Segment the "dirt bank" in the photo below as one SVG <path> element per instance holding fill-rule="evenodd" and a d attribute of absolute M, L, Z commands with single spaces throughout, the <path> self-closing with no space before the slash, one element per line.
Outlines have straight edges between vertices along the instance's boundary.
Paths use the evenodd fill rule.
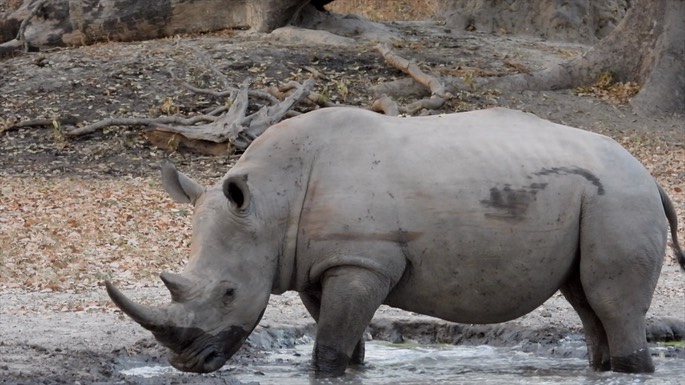
<path fill-rule="evenodd" d="M 135 128 L 112 128 L 78 140 L 66 140 L 57 125 L 46 128 L 28 128 L 4 132 L 0 141 L 0 383 L 14 384 L 67 383 L 93 384 L 128 383 L 239 383 L 229 374 L 202 376 L 171 375 L 154 379 L 130 378 L 118 372 L 125 361 L 137 360 L 154 363 L 164 361 L 164 353 L 143 330 L 113 308 L 101 286 L 103 279 L 112 279 L 134 298 L 148 304 L 168 300 L 155 275 L 164 270 L 179 271 L 186 262 L 189 230 L 189 208 L 174 204 L 162 193 L 157 177 L 157 164 L 168 156 L 184 171 L 206 182 L 218 179 L 234 161 L 235 157 L 211 158 L 182 153 L 167 154 L 150 146 Z M 318 90 L 336 100 L 355 105 L 368 105 L 370 86 L 404 76 L 386 65 L 367 41 L 343 48 L 288 41 L 275 44 L 264 35 L 229 32 L 221 34 L 125 44 L 108 44 L 27 55 L 0 62 L 0 130 L 18 122 L 38 119 L 91 122 L 111 116 L 141 117 L 157 114 L 170 103 L 185 112 L 218 102 L 199 97 L 170 80 L 166 70 L 173 70 L 179 77 L 213 87 L 219 84 L 197 58 L 194 46 L 202 47 L 236 85 L 249 75 L 255 87 L 309 77 L 308 66 L 325 75 L 317 84 Z M 547 119 L 607 134 L 628 147 L 650 170 L 672 197 L 681 221 L 679 236 L 685 240 L 685 150 L 683 121 L 678 117 L 654 120 L 637 117 L 624 106 L 591 95 L 562 91 L 555 92 L 491 93 L 464 93 L 449 101 L 439 112 L 451 112 L 500 105 L 529 111 Z M 514 67 L 534 69 L 581 51 L 584 46 L 547 42 L 538 39 L 454 32 L 432 24 L 404 23 L 387 27 L 405 42 L 397 49 L 406 57 L 414 57 L 440 74 L 472 68 L 505 73 Z M 385 307 L 379 311 L 369 332 L 370 337 L 396 341 L 448 342 L 514 345 L 526 341 L 550 353 L 561 337 L 579 332 L 579 319 L 558 293 L 540 308 L 519 320 L 496 326 L 455 325 Z M 260 357 L 262 350 L 293 342 L 313 332 L 312 322 L 294 293 L 273 297 L 263 320 L 246 347 L 229 365 L 247 367 Z M 682 339 L 685 296 L 684 280 L 669 251 L 649 316 L 655 326 L 650 330 L 663 338 L 675 330 Z M 669 354 L 682 356 L 682 350 L 671 349 Z"/>

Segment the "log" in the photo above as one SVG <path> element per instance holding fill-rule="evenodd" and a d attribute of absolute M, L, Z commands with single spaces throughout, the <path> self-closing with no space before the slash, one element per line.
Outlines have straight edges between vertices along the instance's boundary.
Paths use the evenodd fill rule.
<path fill-rule="evenodd" d="M 196 33 L 229 29 L 251 29 L 264 32 L 286 25 L 310 0 L 97 0 L 25 0 L 21 7 L 0 21 L 0 51 L 10 52 L 22 45 L 40 48 L 60 46 L 78 46 L 103 41 L 131 41 L 152 39 L 190 33 Z M 19 31 L 23 22 L 23 31 Z"/>

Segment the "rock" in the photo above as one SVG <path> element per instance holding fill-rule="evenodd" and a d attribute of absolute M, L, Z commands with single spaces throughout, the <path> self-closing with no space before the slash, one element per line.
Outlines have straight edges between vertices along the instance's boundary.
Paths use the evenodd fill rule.
<path fill-rule="evenodd" d="M 548 1 L 540 0 L 524 2 L 469 0 L 458 0 L 445 3 L 440 13 L 445 15 L 447 26 L 460 30 L 501 33 L 519 33 L 543 37 L 552 40 L 560 40 L 587 43 L 594 43 L 607 35 L 618 23 L 625 14 L 628 7 L 627 0 L 600 0 L 596 1 L 580 0 L 563 1 L 563 5 L 558 1 Z"/>

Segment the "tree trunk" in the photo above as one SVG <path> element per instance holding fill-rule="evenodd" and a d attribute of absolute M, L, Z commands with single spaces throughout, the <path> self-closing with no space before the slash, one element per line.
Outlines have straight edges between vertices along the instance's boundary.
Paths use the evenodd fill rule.
<path fill-rule="evenodd" d="M 231 29 L 251 28 L 260 31 L 269 31 L 287 24 L 309 0 L 41 0 L 26 0 L 20 8 L 0 20 L 0 35 L 7 46 L 11 45 L 8 38 L 15 38 L 19 34 L 24 44 L 36 47 L 73 46 L 88 44 L 97 41 L 126 41 L 150 39 L 176 35 L 182 33 L 192 33 Z M 25 25 L 20 28 L 22 21 Z"/>
<path fill-rule="evenodd" d="M 641 71 L 642 89 L 630 102 L 638 113 L 645 115 L 663 113 L 685 113 L 685 0 L 670 0 L 665 6 L 665 15 L 662 24 L 663 30 L 655 42 L 655 46 L 647 48 L 645 53 L 647 66 Z M 642 1 L 642 8 L 650 8 L 649 1 Z"/>
<path fill-rule="evenodd" d="M 647 115 L 658 114 L 685 113 L 685 0 L 637 0 L 613 32 L 588 51 L 564 63 L 530 74 L 517 74 L 495 79 L 483 79 L 477 83 L 480 88 L 519 90 L 567 89 L 591 83 L 603 72 L 610 72 L 620 81 L 634 81 L 642 86 L 641 91 L 630 101 L 636 112 Z M 449 83 L 452 87 L 463 88 L 459 81 Z"/>

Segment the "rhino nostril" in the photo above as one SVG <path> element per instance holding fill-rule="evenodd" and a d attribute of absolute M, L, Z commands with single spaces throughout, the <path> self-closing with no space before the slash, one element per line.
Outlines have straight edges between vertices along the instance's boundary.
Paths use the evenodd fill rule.
<path fill-rule="evenodd" d="M 205 357 L 204 361 L 207 362 L 211 362 L 219 357 L 218 353 L 216 351 L 212 351 Z"/>
<path fill-rule="evenodd" d="M 223 355 L 216 351 L 212 351 L 206 356 L 204 360 L 203 371 L 206 372 L 211 372 L 219 369 L 225 364 L 226 360 Z"/>

